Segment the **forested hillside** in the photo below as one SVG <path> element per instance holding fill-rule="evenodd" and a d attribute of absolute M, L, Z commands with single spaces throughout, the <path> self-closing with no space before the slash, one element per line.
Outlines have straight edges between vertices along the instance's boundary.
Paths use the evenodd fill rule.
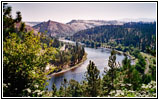
<path fill-rule="evenodd" d="M 27 95 L 33 96 L 37 96 L 37 90 L 40 92 L 44 91 L 47 84 L 46 80 L 48 80 L 48 79 L 47 75 L 52 73 L 61 71 L 64 67 L 68 68 L 73 66 L 81 61 L 85 53 L 84 48 L 78 44 L 74 45 L 69 44 L 65 44 L 59 41 L 55 38 L 52 38 L 48 36 L 44 33 L 39 33 L 31 28 L 27 26 L 21 21 L 22 17 L 20 12 L 17 12 L 17 17 L 14 19 L 12 18 L 11 13 L 12 10 L 11 7 L 4 3 L 3 8 L 3 96 L 6 97 L 29 96 Z M 46 69 L 48 65 L 50 70 L 46 71 Z"/>
<path fill-rule="evenodd" d="M 79 41 L 86 44 L 87 46 L 94 47 L 99 47 L 103 45 L 104 44 L 106 44 L 110 46 L 114 47 L 120 44 L 121 45 L 125 46 L 129 46 L 137 48 L 142 51 L 145 52 L 152 53 L 150 54 L 155 55 L 156 45 L 156 22 L 150 23 L 144 23 L 140 22 L 136 23 L 137 22 L 130 22 L 132 23 L 127 23 L 123 25 L 109 25 L 101 26 L 85 30 L 77 32 L 77 33 L 73 35 L 72 40 L 77 41 Z M 117 49 L 121 49 L 120 47 Z"/>
<path fill-rule="evenodd" d="M 44 32 L 39 33 L 23 23 L 21 13 L 17 11 L 16 18 L 12 18 L 11 14 L 12 8 L 5 3 L 3 3 L 3 55 L 2 78 L 3 76 L 2 85 L 3 97 L 157 97 L 157 89 L 158 89 L 156 81 L 157 77 L 156 72 L 156 29 L 156 23 L 129 23 L 122 25 L 111 25 L 101 26 L 81 31 L 72 36 L 71 39 L 82 42 L 91 47 L 110 46 L 113 48 L 124 51 L 131 50 L 134 52 L 131 52 L 137 61 L 136 61 L 134 65 L 131 64 L 131 58 L 130 60 L 126 54 L 120 65 L 118 61 L 117 63 L 116 51 L 112 48 L 109 58 L 105 58 L 102 62 L 106 62 L 106 60 L 108 64 L 104 69 L 104 74 L 100 77 L 100 71 L 94 62 L 89 59 L 89 64 L 88 64 L 84 74 L 83 80 L 79 82 L 73 79 L 68 79 L 64 78 L 63 80 L 60 79 L 61 84 L 60 89 L 57 89 L 55 84 L 56 83 L 52 82 L 52 91 L 48 91 L 46 87 L 48 84 L 50 74 L 58 72 L 64 69 L 68 69 L 73 67 L 81 63 L 86 55 L 84 47 L 77 42 L 74 44 L 72 44 L 61 42 L 55 37 L 51 37 Z M 78 72 L 73 75 L 79 74 Z M 54 23 L 50 21 L 49 23 Z M 146 54 L 148 53 L 152 55 Z"/>

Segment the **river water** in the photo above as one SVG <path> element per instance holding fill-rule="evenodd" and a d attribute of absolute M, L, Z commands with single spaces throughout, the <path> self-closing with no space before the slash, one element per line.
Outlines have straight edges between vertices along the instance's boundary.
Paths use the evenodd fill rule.
<path fill-rule="evenodd" d="M 64 73 L 59 74 L 54 76 L 49 80 L 48 79 L 49 85 L 46 87 L 46 89 L 47 87 L 49 91 L 53 90 L 51 88 L 53 83 L 55 83 L 56 86 L 59 90 L 62 80 L 63 82 L 64 77 L 65 78 L 69 81 L 71 79 L 73 79 L 79 82 L 82 82 L 80 81 L 84 80 L 84 75 L 87 69 L 87 67 L 89 63 L 90 60 L 94 62 L 97 67 L 100 71 L 100 76 L 102 77 L 103 72 L 104 74 L 104 68 L 106 67 L 110 68 L 108 66 L 108 60 L 111 53 L 111 50 L 106 48 L 99 48 L 97 49 L 93 48 L 89 48 L 85 47 L 85 51 L 87 54 L 87 60 L 82 63 L 84 64 L 82 64 L 78 67 L 74 69 L 68 71 Z M 121 64 L 121 63 L 124 58 L 124 56 L 122 55 L 117 54 L 116 57 L 116 62 Z"/>

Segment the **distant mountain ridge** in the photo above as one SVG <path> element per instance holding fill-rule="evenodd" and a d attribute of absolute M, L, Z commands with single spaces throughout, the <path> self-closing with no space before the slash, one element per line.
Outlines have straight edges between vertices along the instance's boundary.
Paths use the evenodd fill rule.
<path fill-rule="evenodd" d="M 54 21 L 49 20 L 46 22 L 26 22 L 26 25 L 32 26 L 36 31 L 41 32 L 48 32 L 46 33 L 50 36 L 70 36 L 79 31 L 92 28 L 99 26 L 106 25 L 122 25 L 128 22 L 133 22 L 133 19 L 129 20 L 131 19 L 123 19 L 121 20 L 107 20 L 109 21 L 105 20 L 72 20 L 69 22 L 65 24 L 66 23 L 62 23 Z M 144 18 L 140 19 L 134 19 L 134 22 L 138 22 L 140 21 L 147 22 L 145 21 L 149 22 L 153 22 L 152 18 L 151 20 L 149 19 Z"/>
<path fill-rule="evenodd" d="M 30 22 L 26 21 L 25 24 L 31 26 L 31 27 L 36 25 L 42 22 Z"/>
<path fill-rule="evenodd" d="M 125 23 L 114 20 L 109 21 L 103 20 L 73 20 L 67 23 L 67 24 L 71 26 L 76 32 L 78 31 L 87 29 L 92 28 L 97 26 L 106 25 L 122 25 Z"/>
<path fill-rule="evenodd" d="M 60 23 L 55 21 L 48 20 L 50 21 L 44 22 L 39 23 L 32 27 L 35 29 L 39 31 L 40 32 L 48 32 L 46 33 L 50 36 L 70 36 L 79 31 L 91 28 L 98 26 L 105 25 L 123 25 L 123 23 L 121 22 L 119 22 L 115 20 L 110 21 L 98 20 L 73 20 L 65 24 L 64 23 Z"/>
<path fill-rule="evenodd" d="M 130 18 L 123 18 L 125 19 L 121 19 L 118 21 L 129 22 L 152 22 L 156 21 L 156 19 L 150 18 L 138 18 L 134 19 Z"/>

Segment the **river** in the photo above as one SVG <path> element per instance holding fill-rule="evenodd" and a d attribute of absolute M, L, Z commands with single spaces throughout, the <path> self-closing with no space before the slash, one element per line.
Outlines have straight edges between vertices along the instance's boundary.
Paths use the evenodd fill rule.
<path fill-rule="evenodd" d="M 64 73 L 59 74 L 54 76 L 49 80 L 48 79 L 49 85 L 45 87 L 48 88 L 49 91 L 53 90 L 51 88 L 53 83 L 55 83 L 56 86 L 59 90 L 62 80 L 63 82 L 64 77 L 65 78 L 69 81 L 71 79 L 73 79 L 79 82 L 82 82 L 80 81 L 84 80 L 84 73 L 85 73 L 87 69 L 87 65 L 88 65 L 90 60 L 94 62 L 97 67 L 100 71 L 100 74 L 101 78 L 104 71 L 104 68 L 107 67 L 108 67 L 108 61 L 111 51 L 110 49 L 104 48 L 99 48 L 97 49 L 93 48 L 89 48 L 85 47 L 85 51 L 87 54 L 87 60 L 84 61 L 83 64 L 82 64 L 78 67 L 74 69 L 68 71 Z M 122 55 L 117 54 L 116 56 L 116 60 L 117 64 L 119 61 L 120 65 L 121 63 L 124 58 L 124 56 Z"/>

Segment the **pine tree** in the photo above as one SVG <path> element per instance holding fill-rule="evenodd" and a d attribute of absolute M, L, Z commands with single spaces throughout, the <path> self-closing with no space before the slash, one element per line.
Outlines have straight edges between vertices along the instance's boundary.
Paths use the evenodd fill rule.
<path fill-rule="evenodd" d="M 100 79 L 99 74 L 100 72 L 95 65 L 94 62 L 90 61 L 90 62 L 87 68 L 87 72 L 85 74 L 86 79 L 88 83 L 88 87 L 87 88 L 89 96 L 94 97 L 98 96 L 100 91 Z"/>
<path fill-rule="evenodd" d="M 11 12 L 12 8 L 11 7 L 6 4 L 8 3 L 4 3 L 3 6 L 3 40 L 7 39 L 5 38 L 9 36 L 9 32 L 15 32 L 14 22 L 15 24 L 15 22 L 11 15 Z"/>
<path fill-rule="evenodd" d="M 108 65 L 110 69 L 109 70 L 105 69 L 104 71 L 105 75 L 103 77 L 103 87 L 104 95 L 108 95 L 109 94 L 111 90 L 115 90 L 114 83 L 114 81 L 116 77 L 116 71 L 117 67 L 116 60 L 116 54 L 114 50 L 112 50 L 111 55 L 109 58 Z"/>
<path fill-rule="evenodd" d="M 111 84 L 112 84 L 111 88 L 114 89 L 114 80 L 116 77 L 116 70 L 117 66 L 116 61 L 116 55 L 114 50 L 112 50 L 111 55 L 109 58 L 108 65 L 110 67 L 109 72 L 110 70 L 110 76 L 112 77 L 111 80 Z"/>
<path fill-rule="evenodd" d="M 52 95 L 53 97 L 56 96 L 57 89 L 55 83 L 52 84 L 52 88 L 53 94 Z"/>
<path fill-rule="evenodd" d="M 64 97 L 68 96 L 67 95 L 67 91 L 66 93 L 67 87 L 68 82 L 66 78 L 65 77 L 62 83 L 62 84 L 64 88 Z"/>
<path fill-rule="evenodd" d="M 19 12 L 16 12 L 17 15 L 15 19 L 12 18 L 11 14 L 12 8 L 11 7 L 6 4 L 8 3 L 4 3 L 3 6 L 3 40 L 4 40 L 9 36 L 9 32 L 10 33 L 16 32 L 15 24 L 18 23 L 20 23 L 22 19 L 21 14 L 21 12 L 17 11 Z M 22 28 L 22 25 L 21 26 Z"/>
<path fill-rule="evenodd" d="M 71 79 L 69 82 L 69 87 L 67 89 L 69 90 L 67 90 L 69 95 L 71 95 L 73 97 L 78 97 L 82 96 L 82 90 L 80 84 L 75 80 Z"/>
<path fill-rule="evenodd" d="M 127 83 L 131 83 L 132 77 L 132 71 L 133 69 L 131 65 L 131 61 L 132 60 L 128 59 L 127 55 L 124 60 L 122 62 L 123 67 L 123 71 L 125 71 L 126 78 L 125 76 L 124 81 Z"/>
<path fill-rule="evenodd" d="M 64 92 L 64 88 L 61 84 L 59 91 L 58 92 L 58 96 L 60 97 L 64 97 L 65 93 Z"/>

